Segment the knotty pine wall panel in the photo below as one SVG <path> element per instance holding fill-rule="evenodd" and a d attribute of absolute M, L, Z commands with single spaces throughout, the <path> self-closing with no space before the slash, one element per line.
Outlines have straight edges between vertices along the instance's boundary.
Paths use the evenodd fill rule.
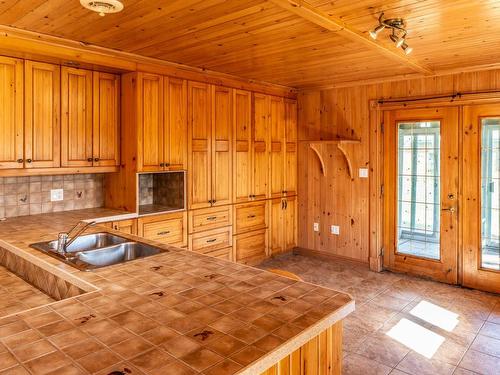
<path fill-rule="evenodd" d="M 370 199 L 370 180 L 359 178 L 358 168 L 370 168 L 370 179 L 384 172 L 382 167 L 379 171 L 374 163 L 373 136 L 379 128 L 378 120 L 370 114 L 369 102 L 373 99 L 401 98 L 447 94 L 455 92 L 478 91 L 500 89 L 500 70 L 492 70 L 451 75 L 315 91 L 301 91 L 298 96 L 298 110 L 299 140 L 333 139 L 337 137 L 354 138 L 362 140 L 352 161 L 354 176 L 352 181 L 348 175 L 346 162 L 335 146 L 329 146 L 329 157 L 325 160 L 327 176 L 321 174 L 319 160 L 305 142 L 300 143 L 298 157 L 298 189 L 299 193 L 298 224 L 298 247 L 368 262 L 370 254 L 376 253 L 378 244 L 374 237 L 380 236 L 380 229 L 370 221 L 377 192 L 373 191 Z M 340 232 L 338 236 L 330 234 L 330 225 L 340 225 Z M 320 232 L 313 232 L 313 222 L 320 222 Z"/>

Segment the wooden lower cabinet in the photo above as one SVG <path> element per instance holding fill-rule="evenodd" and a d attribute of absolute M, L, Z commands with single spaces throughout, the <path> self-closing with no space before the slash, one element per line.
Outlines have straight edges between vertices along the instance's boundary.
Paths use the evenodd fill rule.
<path fill-rule="evenodd" d="M 187 245 L 187 212 L 179 212 L 177 213 L 173 213 L 156 215 L 141 217 L 138 220 L 138 236 L 171 245 L 183 247 Z"/>
<path fill-rule="evenodd" d="M 267 211 L 268 201 L 264 200 L 250 203 L 239 204 L 234 206 L 234 210 L 235 226 L 234 230 L 235 234 L 238 234 L 267 227 Z"/>
<path fill-rule="evenodd" d="M 252 265 L 258 264 L 267 257 L 267 229 L 261 229 L 246 233 L 235 235 L 233 239 L 233 257 L 234 261 L 245 264 Z"/>
<path fill-rule="evenodd" d="M 217 228 L 224 227 L 232 225 L 232 209 L 233 209 L 231 205 L 225 205 L 227 206 L 216 207 L 189 211 L 188 215 L 189 217 L 189 234 L 194 233 L 201 232 Z"/>
<path fill-rule="evenodd" d="M 320 375 L 340 375 L 342 372 L 342 321 L 339 321 L 312 339 L 289 355 L 285 357 L 273 366 L 260 374 L 262 375 L 307 375 L 311 374 Z"/>
<path fill-rule="evenodd" d="M 228 260 L 232 260 L 232 227 L 228 226 L 207 231 L 197 233 L 189 235 L 189 249 L 196 252 L 211 256 Z"/>
<path fill-rule="evenodd" d="M 130 219 L 126 220 L 117 221 L 106 223 L 106 226 L 118 231 L 121 232 L 128 234 L 137 235 L 137 219 Z"/>
<path fill-rule="evenodd" d="M 283 252 L 291 250 L 296 247 L 297 241 L 297 227 L 296 223 L 297 217 L 297 199 L 295 195 L 294 197 L 280 198 L 270 200 L 269 236 L 269 255 L 274 255 Z"/>

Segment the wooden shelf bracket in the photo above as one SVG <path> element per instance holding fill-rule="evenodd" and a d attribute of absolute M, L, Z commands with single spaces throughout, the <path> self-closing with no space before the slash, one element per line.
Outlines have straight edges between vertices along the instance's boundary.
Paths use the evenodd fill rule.
<path fill-rule="evenodd" d="M 327 173 L 325 160 L 326 160 L 328 154 L 327 145 L 336 145 L 338 149 L 342 154 L 346 161 L 350 178 L 354 180 L 354 173 L 352 163 L 352 159 L 351 155 L 353 151 L 352 145 L 360 144 L 360 140 L 344 139 L 338 139 L 340 140 L 316 141 L 307 141 L 310 147 L 315 153 L 319 159 L 322 173 L 325 177 Z"/>

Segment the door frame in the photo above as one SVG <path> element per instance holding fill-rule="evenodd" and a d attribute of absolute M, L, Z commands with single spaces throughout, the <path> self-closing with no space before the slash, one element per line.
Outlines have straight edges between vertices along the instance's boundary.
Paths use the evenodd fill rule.
<path fill-rule="evenodd" d="M 426 96 L 395 98 L 386 100 L 376 99 L 369 101 L 370 115 L 370 163 L 372 174 L 370 181 L 370 236 L 369 265 L 371 270 L 380 272 L 384 269 L 385 237 L 383 221 L 385 208 L 384 203 L 385 178 L 384 163 L 384 121 L 383 114 L 384 110 L 403 109 L 431 108 L 452 106 L 459 107 L 459 125 L 461 138 L 464 132 L 463 117 L 463 107 L 469 105 L 494 104 L 500 106 L 500 90 L 488 92 L 477 92 L 457 93 L 436 96 L 432 95 Z M 473 288 L 490 291 L 498 290 L 499 285 L 486 285 L 478 283 L 464 282 L 463 236 L 462 227 L 459 227 L 458 270 L 458 284 L 465 285 Z M 462 150 L 463 144 L 459 142 L 460 166 L 460 177 L 462 180 L 463 166 Z M 459 207 L 463 207 L 463 184 L 459 183 L 460 192 L 458 201 Z M 463 209 L 458 214 L 463 215 Z"/>

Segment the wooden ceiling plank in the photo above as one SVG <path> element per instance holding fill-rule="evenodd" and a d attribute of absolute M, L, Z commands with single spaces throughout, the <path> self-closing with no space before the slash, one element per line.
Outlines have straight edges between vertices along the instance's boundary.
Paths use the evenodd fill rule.
<path fill-rule="evenodd" d="M 426 66 L 417 62 L 390 48 L 383 46 L 365 35 L 361 32 L 353 28 L 340 19 L 332 16 L 310 5 L 306 2 L 302 0 L 268 0 L 277 5 L 288 10 L 305 19 L 331 31 L 335 31 L 341 33 L 347 38 L 353 41 L 358 42 L 394 60 L 407 65 L 416 71 L 430 75 L 435 74 L 432 70 Z"/>

